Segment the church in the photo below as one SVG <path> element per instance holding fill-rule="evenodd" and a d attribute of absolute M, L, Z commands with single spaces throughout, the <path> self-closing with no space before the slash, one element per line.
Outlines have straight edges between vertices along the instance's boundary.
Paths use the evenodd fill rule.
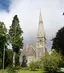
<path fill-rule="evenodd" d="M 25 57 L 27 61 L 26 60 L 28 67 L 29 65 L 29 63 L 33 61 L 37 61 L 41 58 L 40 57 L 45 55 L 46 49 L 46 39 L 45 35 L 43 22 L 42 17 L 41 11 L 40 9 L 39 21 L 38 26 L 38 30 L 37 34 L 39 35 L 36 36 L 37 38 L 36 37 L 37 41 L 35 47 L 36 47 L 35 49 L 32 45 L 28 45 L 25 49 L 24 47 L 21 51 L 20 58 L 19 62 L 20 60 L 20 65 L 21 65 L 23 60 L 23 56 L 25 56 Z"/>

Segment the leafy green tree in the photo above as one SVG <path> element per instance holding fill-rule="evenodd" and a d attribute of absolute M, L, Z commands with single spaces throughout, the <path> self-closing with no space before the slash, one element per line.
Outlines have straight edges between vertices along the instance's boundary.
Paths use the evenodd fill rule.
<path fill-rule="evenodd" d="M 4 23 L 3 22 L 0 22 L 0 68 L 2 68 L 2 66 L 4 66 L 4 64 L 6 65 L 7 64 L 7 60 L 6 59 L 8 58 L 6 57 L 6 50 L 7 50 L 7 30 Z M 4 62 L 6 62 L 5 64 Z M 5 52 L 4 52 L 5 49 Z M 5 53 L 5 54 L 4 53 Z M 3 64 L 4 63 L 4 64 Z"/>
<path fill-rule="evenodd" d="M 12 47 L 14 52 L 13 61 L 13 66 L 15 66 L 15 57 L 16 53 L 19 53 L 20 48 L 23 48 L 23 38 L 22 34 L 23 32 L 21 28 L 20 27 L 19 20 L 16 14 L 13 18 L 12 25 L 10 27 L 9 34 L 10 38 L 10 42 L 12 45 Z"/>
<path fill-rule="evenodd" d="M 56 37 L 52 39 L 53 43 L 52 44 L 52 49 L 54 49 L 58 52 L 60 52 L 64 57 L 64 27 L 63 27 L 59 30 L 58 31 L 56 34 Z"/>
<path fill-rule="evenodd" d="M 54 73 L 58 71 L 60 69 L 62 61 L 62 56 L 58 53 L 55 51 L 53 51 L 49 56 L 48 52 L 46 55 L 45 53 L 45 57 L 44 55 L 41 59 L 42 68 L 43 66 L 44 70 L 48 72 L 49 73 Z"/>

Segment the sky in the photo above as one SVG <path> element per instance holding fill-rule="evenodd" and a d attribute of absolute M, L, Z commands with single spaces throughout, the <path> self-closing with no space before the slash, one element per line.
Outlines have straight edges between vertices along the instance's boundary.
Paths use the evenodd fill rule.
<path fill-rule="evenodd" d="M 6 10 L 8 13 L 10 4 L 11 3 L 10 0 L 0 0 L 0 10 Z"/>
<path fill-rule="evenodd" d="M 60 28 L 64 26 L 64 16 L 62 14 L 64 10 L 64 0 L 0 0 L 0 21 L 3 21 L 6 25 L 7 29 L 9 29 L 9 26 L 12 24 L 12 20 L 15 14 L 17 14 L 20 21 L 20 25 L 24 33 L 23 32 L 24 41 L 23 41 L 25 46 L 28 44 L 36 45 L 37 39 L 36 41 L 38 29 L 39 18 L 40 8 L 41 8 L 42 17 L 43 21 L 44 29 L 46 36 L 46 40 L 47 38 L 46 42 L 46 46 L 49 51 L 52 45 L 52 43 L 51 39 L 54 38 L 57 32 Z"/>

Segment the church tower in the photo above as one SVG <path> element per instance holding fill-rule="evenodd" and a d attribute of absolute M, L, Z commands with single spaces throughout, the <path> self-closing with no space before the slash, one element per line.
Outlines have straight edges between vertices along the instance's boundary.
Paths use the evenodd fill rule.
<path fill-rule="evenodd" d="M 36 52 L 36 59 L 38 60 L 41 56 L 45 55 L 46 42 L 45 34 L 44 29 L 42 17 L 41 13 L 41 9 L 40 11 L 39 21 L 38 28 L 38 32 L 37 39 Z"/>

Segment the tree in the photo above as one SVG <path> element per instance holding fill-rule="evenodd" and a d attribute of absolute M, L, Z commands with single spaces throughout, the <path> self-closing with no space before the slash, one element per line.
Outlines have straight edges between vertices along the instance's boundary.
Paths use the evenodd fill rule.
<path fill-rule="evenodd" d="M 64 27 L 63 27 L 59 30 L 58 31 L 55 38 L 52 39 L 53 43 L 52 45 L 52 49 L 54 49 L 58 52 L 60 52 L 64 57 Z"/>
<path fill-rule="evenodd" d="M 19 20 L 16 14 L 13 18 L 12 25 L 11 25 L 9 30 L 10 42 L 12 44 L 13 52 L 14 50 L 13 62 L 13 66 L 15 66 L 15 57 L 16 53 L 19 53 L 20 48 L 23 48 L 23 39 L 22 34 L 23 32 L 21 28 L 20 27 Z"/>
<path fill-rule="evenodd" d="M 4 70 L 4 65 L 7 65 L 3 62 L 5 62 L 7 63 L 6 59 L 7 59 L 6 55 L 7 45 L 7 30 L 4 23 L 2 22 L 0 22 L 0 67 L 1 69 L 3 64 L 3 68 Z"/>

